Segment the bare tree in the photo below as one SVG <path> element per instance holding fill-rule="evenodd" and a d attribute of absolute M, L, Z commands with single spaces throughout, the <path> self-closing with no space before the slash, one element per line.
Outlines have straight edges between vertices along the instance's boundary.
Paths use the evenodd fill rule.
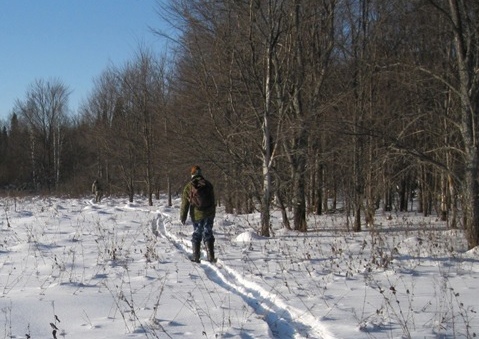
<path fill-rule="evenodd" d="M 451 26 L 453 31 L 456 62 L 459 82 L 455 90 L 460 99 L 460 107 L 461 117 L 460 130 L 464 145 L 465 174 L 463 188 L 463 205 L 465 220 L 465 226 L 469 247 L 472 248 L 479 245 L 479 184 L 478 180 L 479 166 L 479 144 L 477 137 L 479 130 L 479 26 L 479 3 L 473 1 L 455 0 L 449 0 L 448 14 L 451 20 Z M 443 8 L 437 5 L 438 9 L 443 12 Z"/>
<path fill-rule="evenodd" d="M 122 95 L 128 116 L 127 121 L 131 121 L 131 125 L 125 127 L 137 134 L 138 139 L 140 143 L 131 145 L 138 153 L 140 164 L 132 164 L 143 172 L 142 178 L 144 183 L 150 206 L 153 205 L 153 195 L 156 189 L 158 177 L 156 173 L 159 164 L 155 159 L 155 154 L 157 161 L 162 156 L 156 152 L 159 148 L 161 140 L 159 136 L 163 134 L 163 119 L 160 118 L 165 109 L 166 82 L 165 71 L 165 64 L 154 58 L 151 54 L 141 49 L 134 63 L 128 64 L 122 72 Z M 132 140 L 137 140 L 134 136 Z M 133 177 L 133 181 L 138 179 Z"/>
<path fill-rule="evenodd" d="M 91 179 L 96 178 L 101 180 L 107 192 L 111 190 L 111 186 L 116 184 L 111 179 L 115 177 L 114 168 L 117 162 L 116 155 L 118 151 L 114 149 L 115 141 L 114 120 L 117 112 L 121 105 L 120 82 L 117 76 L 117 70 L 110 66 L 94 80 L 94 86 L 90 96 L 85 104 L 80 111 L 82 124 L 87 126 L 84 139 L 88 146 L 92 155 L 90 171 L 87 176 Z"/>
<path fill-rule="evenodd" d="M 306 205 L 308 174 L 308 168 L 314 168 L 315 158 L 308 159 L 309 144 L 318 136 L 313 136 L 315 132 L 320 134 L 320 127 L 312 128 L 313 122 L 319 125 L 324 123 L 320 117 L 326 106 L 325 97 L 322 92 L 330 63 L 331 54 L 334 44 L 334 22 L 336 1 L 331 0 L 313 1 L 302 1 L 296 0 L 289 9 L 290 13 L 286 18 L 291 18 L 286 27 L 290 27 L 284 39 L 285 54 L 278 59 L 287 61 L 277 67 L 283 71 L 280 77 L 284 79 L 285 93 L 290 93 L 287 100 L 282 106 L 286 108 L 284 119 L 283 132 L 286 137 L 283 144 L 288 161 L 291 175 L 293 207 L 294 229 L 303 232 L 307 231 L 306 213 L 308 209 Z"/>
<path fill-rule="evenodd" d="M 27 92 L 25 101 L 17 100 L 15 111 L 19 112 L 21 118 L 28 127 L 29 133 L 31 168 L 32 172 L 33 184 L 36 187 L 46 187 L 50 189 L 58 186 L 61 176 L 61 163 L 64 137 L 63 132 L 67 119 L 69 89 L 59 80 L 36 80 Z"/>

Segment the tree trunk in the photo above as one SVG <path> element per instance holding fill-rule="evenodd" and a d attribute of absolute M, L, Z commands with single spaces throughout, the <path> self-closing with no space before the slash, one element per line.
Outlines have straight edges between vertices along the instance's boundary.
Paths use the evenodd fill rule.
<path fill-rule="evenodd" d="M 294 177 L 293 189 L 294 191 L 293 211 L 294 223 L 294 230 L 302 232 L 307 232 L 306 211 L 305 192 L 305 188 L 304 165 L 300 164 L 296 170 Z"/>
<path fill-rule="evenodd" d="M 461 7 L 466 7 L 462 0 L 449 0 L 449 4 L 453 26 L 455 48 L 456 50 L 456 59 L 460 84 L 459 89 L 461 113 L 461 133 L 464 141 L 465 149 L 465 176 L 463 186 L 463 204 L 465 228 L 469 248 L 473 248 L 479 245 L 479 185 L 478 181 L 479 165 L 479 146 L 475 136 L 477 135 L 477 127 L 479 112 L 477 100 L 479 92 L 475 67 L 478 63 L 479 56 L 477 46 L 468 39 L 477 38 L 479 33 L 474 25 L 464 17 L 468 14 L 461 12 Z M 474 34 L 474 37 L 470 37 L 469 34 Z M 468 5 L 477 5 L 471 3 Z"/>

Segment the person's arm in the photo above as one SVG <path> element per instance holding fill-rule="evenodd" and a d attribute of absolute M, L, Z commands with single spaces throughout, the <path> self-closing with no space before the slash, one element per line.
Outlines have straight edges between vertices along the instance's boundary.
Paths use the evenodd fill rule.
<path fill-rule="evenodd" d="M 180 220 L 183 225 L 187 222 L 186 221 L 190 207 L 189 195 L 190 193 L 190 184 L 187 184 L 184 189 L 182 195 L 180 213 Z"/>

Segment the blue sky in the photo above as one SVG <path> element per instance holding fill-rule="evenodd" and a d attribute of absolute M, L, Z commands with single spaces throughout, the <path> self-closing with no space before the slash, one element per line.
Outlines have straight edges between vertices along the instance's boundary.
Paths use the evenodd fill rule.
<path fill-rule="evenodd" d="M 109 65 L 122 66 L 127 61 L 133 59 L 140 46 L 149 48 L 155 52 L 162 53 L 166 49 L 165 40 L 153 34 L 149 27 L 168 30 L 157 12 L 157 0 L 0 0 L 0 121 L 7 119 L 14 105 L 16 99 L 24 99 L 28 89 L 33 82 L 38 79 L 48 80 L 59 79 L 72 91 L 70 98 L 70 110 L 75 114 L 80 103 L 87 98 L 93 87 L 93 79 L 98 77 Z"/>

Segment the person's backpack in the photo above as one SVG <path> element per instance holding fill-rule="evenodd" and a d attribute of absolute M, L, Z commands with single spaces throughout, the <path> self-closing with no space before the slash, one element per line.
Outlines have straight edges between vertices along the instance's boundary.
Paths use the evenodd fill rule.
<path fill-rule="evenodd" d="M 200 210 L 204 210 L 210 207 L 214 204 L 214 200 L 213 187 L 211 183 L 202 177 L 196 178 L 191 181 L 190 200 L 190 204 Z"/>

